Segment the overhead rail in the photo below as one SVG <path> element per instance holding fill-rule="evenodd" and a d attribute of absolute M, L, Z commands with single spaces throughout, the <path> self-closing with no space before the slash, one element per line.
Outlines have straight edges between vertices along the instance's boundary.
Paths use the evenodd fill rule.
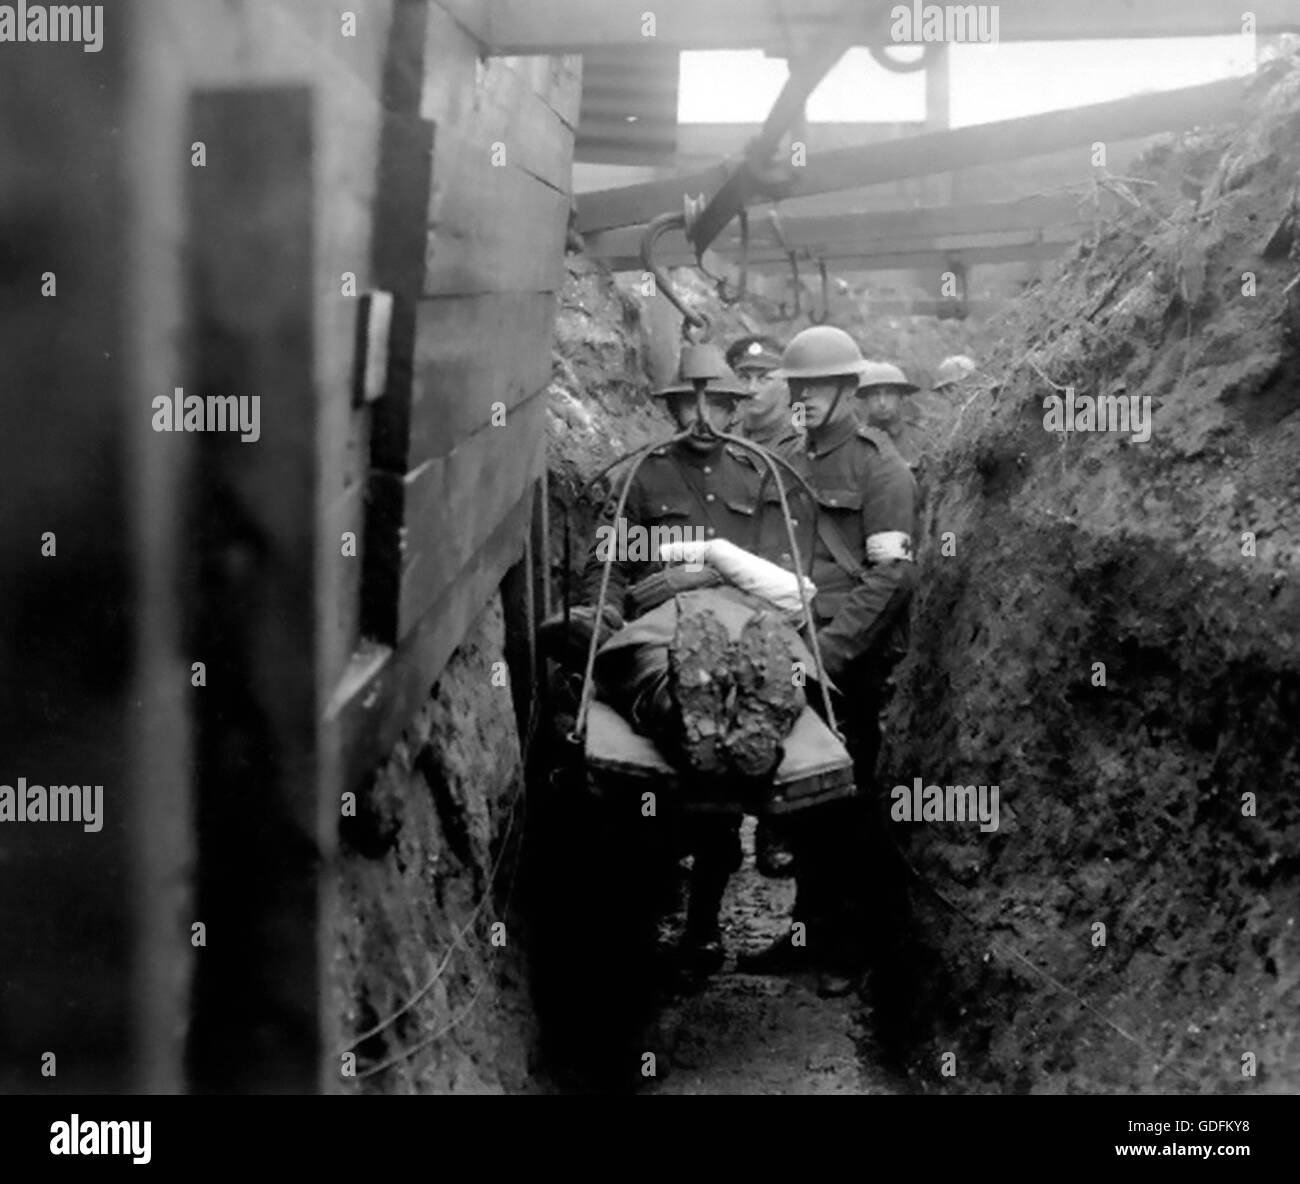
<path fill-rule="evenodd" d="M 733 233 L 726 233 L 714 242 L 714 251 L 728 257 L 735 255 L 754 264 L 786 261 L 792 253 L 808 259 L 835 259 L 844 254 L 868 254 L 877 249 L 896 249 L 901 241 L 923 240 L 934 245 L 944 242 L 960 244 L 972 236 L 1061 230 L 1076 231 L 1088 223 L 1077 196 L 1033 196 L 1014 201 L 914 207 L 823 215 L 799 215 L 769 207 L 769 216 L 756 224 L 772 228 L 770 233 L 751 234 L 747 244 Z M 610 230 L 586 237 L 586 255 L 604 261 L 613 271 L 637 268 L 643 227 Z M 681 229 L 663 234 L 656 247 L 657 262 L 666 267 L 688 266 L 695 262 L 694 249 Z M 990 241 L 975 241 L 970 245 L 989 245 Z"/>
<path fill-rule="evenodd" d="M 1099 142 L 1118 142 L 1220 122 L 1235 115 L 1251 77 L 1236 77 L 1195 86 L 1022 117 L 822 153 L 797 170 L 784 196 L 791 198 L 834 192 L 1056 152 Z M 661 180 L 578 195 L 578 229 L 583 235 L 646 223 L 666 209 L 679 209 L 688 195 L 716 193 L 732 176 L 736 162 L 723 162 L 708 169 Z"/>

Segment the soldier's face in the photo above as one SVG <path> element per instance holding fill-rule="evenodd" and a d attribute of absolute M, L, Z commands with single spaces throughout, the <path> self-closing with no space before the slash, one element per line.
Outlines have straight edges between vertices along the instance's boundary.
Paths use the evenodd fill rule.
<path fill-rule="evenodd" d="M 695 394 L 668 395 L 669 410 L 680 431 L 691 431 L 686 443 L 698 449 L 713 449 L 718 443 L 717 433 L 729 432 L 737 414 L 737 401 L 734 397 L 717 394 L 707 395 L 703 402 L 704 417 L 701 422 L 698 402 Z"/>
<path fill-rule="evenodd" d="M 848 398 L 840 397 L 841 380 L 831 378 L 798 381 L 791 383 L 790 390 L 791 403 L 794 408 L 802 405 L 804 425 L 808 431 L 814 432 L 852 413 Z"/>
<path fill-rule="evenodd" d="M 743 367 L 737 373 L 739 378 L 754 395 L 745 405 L 745 416 L 747 420 L 758 421 L 763 419 L 776 408 L 787 405 L 786 385 L 781 381 L 770 378 L 770 369 Z"/>
<path fill-rule="evenodd" d="M 879 387 L 869 389 L 858 401 L 858 417 L 864 424 L 890 431 L 897 427 L 900 421 L 901 392 L 889 387 Z"/>

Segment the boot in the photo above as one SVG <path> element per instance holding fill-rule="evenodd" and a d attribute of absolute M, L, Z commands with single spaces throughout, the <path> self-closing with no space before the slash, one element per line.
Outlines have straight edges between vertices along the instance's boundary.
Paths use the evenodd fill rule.
<path fill-rule="evenodd" d="M 794 655 L 785 629 L 774 615 L 759 611 L 746 622 L 731 652 L 730 664 L 735 692 L 734 704 L 723 745 L 729 764 L 744 777 L 761 778 L 773 773 L 781 759 L 782 745 L 804 708 L 806 700 L 803 688 L 794 678 Z"/>
<path fill-rule="evenodd" d="M 679 753 L 687 768 L 696 773 L 714 775 L 726 772 L 721 747 L 726 724 L 726 706 L 730 685 L 726 659 L 730 642 L 726 627 L 709 608 L 696 606 L 679 610 L 674 638 L 669 647 L 669 689 L 680 719 Z"/>
<path fill-rule="evenodd" d="M 684 967 L 693 973 L 704 976 L 716 974 L 725 963 L 726 954 L 719 925 L 715 922 L 710 925 L 688 926 L 683 936 L 680 948 L 681 961 Z"/>
<path fill-rule="evenodd" d="M 785 845 L 777 825 L 768 819 L 759 819 L 755 834 L 755 853 L 757 870 L 766 878 L 788 878 L 794 875 L 794 855 Z"/>
<path fill-rule="evenodd" d="M 726 957 L 719 920 L 728 874 L 711 856 L 714 852 L 706 850 L 696 852 L 690 887 L 685 928 L 680 947 L 681 960 L 685 968 L 695 974 L 710 975 L 721 969 Z"/>

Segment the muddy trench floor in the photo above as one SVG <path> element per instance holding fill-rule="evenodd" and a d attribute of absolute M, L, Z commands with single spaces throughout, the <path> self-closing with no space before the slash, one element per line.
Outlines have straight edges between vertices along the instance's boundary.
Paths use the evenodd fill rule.
<path fill-rule="evenodd" d="M 795 889 L 793 879 L 766 879 L 755 867 L 753 818 L 742 826 L 744 866 L 730 879 L 720 918 L 727 960 L 720 972 L 706 977 L 682 977 L 670 980 L 660 990 L 649 1042 L 658 1051 L 659 1072 L 641 1088 L 643 1093 L 682 1094 L 886 1094 L 906 1091 L 906 1082 L 883 1067 L 875 1045 L 870 1008 L 858 994 L 828 999 L 818 997 L 814 973 L 763 975 L 737 972 L 737 955 L 758 952 L 788 930 Z M 684 921 L 685 885 L 683 876 L 680 904 L 660 922 L 660 948 L 667 949 L 679 938 Z"/>

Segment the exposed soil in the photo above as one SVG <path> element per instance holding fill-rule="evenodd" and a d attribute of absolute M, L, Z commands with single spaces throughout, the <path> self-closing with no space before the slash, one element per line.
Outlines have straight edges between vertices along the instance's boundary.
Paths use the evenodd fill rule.
<path fill-rule="evenodd" d="M 942 974 L 918 980 L 917 1013 L 933 1034 L 914 1057 L 924 1086 L 1031 1091 L 1290 1091 L 1300 1086 L 1300 880 L 1300 749 L 1300 595 L 1296 582 L 1300 480 L 1300 306 L 1283 292 L 1300 272 L 1294 214 L 1300 183 L 1300 66 L 1292 60 L 1263 72 L 1248 122 L 1167 142 L 1148 154 L 1115 213 L 1099 237 L 1072 250 L 1057 276 L 1007 318 L 949 452 L 938 467 L 926 522 L 915 651 L 901 674 L 883 766 L 898 781 L 1000 783 L 1003 822 L 992 836 L 961 825 L 899 828 L 921 873 L 970 916 L 961 920 L 922 891 L 920 940 L 941 953 Z M 1149 395 L 1154 413 L 1149 443 L 1119 432 L 1048 433 L 1042 423 L 1051 382 L 1088 394 Z M 933 1071 L 940 1049 L 958 1049 L 959 1077 L 941 1082 Z M 1008 955 L 1017 950 L 1058 985 Z M 1093 944 L 1097 922 L 1106 925 L 1106 945 Z M 1257 1076 L 1242 1075 L 1252 1053 Z"/>

